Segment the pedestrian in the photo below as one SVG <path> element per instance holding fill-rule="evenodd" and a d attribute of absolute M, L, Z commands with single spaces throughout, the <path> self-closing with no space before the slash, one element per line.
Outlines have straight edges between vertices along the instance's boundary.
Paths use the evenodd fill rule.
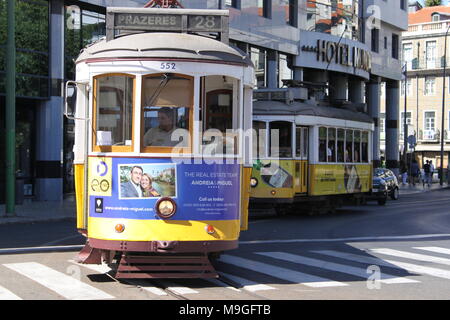
<path fill-rule="evenodd" d="M 434 166 L 432 162 L 432 160 L 429 161 L 430 169 L 429 178 L 428 182 L 428 186 L 432 186 L 431 185 L 433 181 L 434 167 Z"/>
<path fill-rule="evenodd" d="M 418 176 L 419 176 L 420 172 L 419 166 L 416 160 L 417 159 L 413 159 L 410 168 L 411 177 L 410 180 L 410 185 L 412 181 L 413 186 L 415 186 L 415 181 Z"/>
<path fill-rule="evenodd" d="M 425 187 L 425 183 L 427 183 L 429 186 L 429 181 L 430 169 L 429 160 L 426 160 L 426 162 L 423 166 L 424 176 L 422 180 L 423 184 L 423 187 Z"/>
<path fill-rule="evenodd" d="M 402 179 L 402 185 L 406 185 L 407 184 L 408 170 L 406 163 L 402 160 L 400 164 L 400 171 Z"/>

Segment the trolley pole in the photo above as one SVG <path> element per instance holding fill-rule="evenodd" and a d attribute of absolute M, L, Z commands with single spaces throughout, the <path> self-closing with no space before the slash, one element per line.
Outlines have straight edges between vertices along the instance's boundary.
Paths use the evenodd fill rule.
<path fill-rule="evenodd" d="M 7 38 L 6 61 L 6 200 L 6 216 L 11 215 L 15 215 L 15 142 L 16 136 L 15 129 L 15 119 L 16 107 L 15 103 L 16 89 L 16 72 L 15 68 L 16 62 L 15 33 L 15 0 L 7 0 Z"/>

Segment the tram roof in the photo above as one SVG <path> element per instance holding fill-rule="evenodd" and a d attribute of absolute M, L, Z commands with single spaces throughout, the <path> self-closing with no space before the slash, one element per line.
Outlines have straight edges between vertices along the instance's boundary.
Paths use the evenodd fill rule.
<path fill-rule="evenodd" d="M 373 119 L 365 113 L 353 111 L 348 109 L 307 103 L 303 102 L 295 101 L 290 104 L 281 101 L 271 100 L 259 100 L 253 102 L 253 115 L 278 115 L 295 116 L 300 115 L 321 117 L 357 121 L 361 122 L 372 123 Z"/>
<path fill-rule="evenodd" d="M 217 40 L 202 36 L 184 33 L 150 32 L 145 33 L 137 33 L 124 35 L 109 41 L 103 39 L 82 50 L 75 63 L 87 60 L 94 59 L 106 60 L 113 59 L 130 59 L 163 58 L 195 60 L 200 60 L 211 61 L 221 63 L 234 63 L 252 66 L 253 65 L 248 55 L 239 49 L 230 46 Z"/>

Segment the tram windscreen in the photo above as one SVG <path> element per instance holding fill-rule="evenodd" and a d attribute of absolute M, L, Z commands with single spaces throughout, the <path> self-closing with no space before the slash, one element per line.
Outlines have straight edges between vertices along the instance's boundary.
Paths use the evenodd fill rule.
<path fill-rule="evenodd" d="M 188 147 L 190 139 L 190 116 L 192 100 L 192 89 L 193 83 L 192 79 L 168 74 L 162 75 L 153 75 L 144 77 L 143 82 L 142 107 L 143 117 L 143 125 L 144 129 L 143 142 L 144 147 Z"/>
<path fill-rule="evenodd" d="M 96 145 L 131 146 L 132 141 L 133 105 L 133 86 L 134 80 L 132 77 L 123 75 L 110 75 L 100 77 L 96 79 L 95 105 L 96 105 L 95 125 L 96 131 Z"/>

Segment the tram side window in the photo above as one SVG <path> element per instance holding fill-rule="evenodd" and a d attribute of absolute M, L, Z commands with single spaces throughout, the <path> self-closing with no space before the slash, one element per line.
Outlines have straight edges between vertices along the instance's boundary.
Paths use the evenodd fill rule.
<path fill-rule="evenodd" d="M 361 158 L 362 162 L 368 162 L 368 142 L 369 136 L 367 131 L 363 131 L 362 133 L 361 144 Z"/>
<path fill-rule="evenodd" d="M 336 144 L 335 146 L 336 140 L 336 129 L 334 128 L 328 128 L 328 141 L 327 154 L 327 158 L 328 162 L 336 162 Z"/>
<path fill-rule="evenodd" d="M 337 162 L 344 162 L 345 156 L 344 146 L 345 140 L 345 130 L 343 129 L 337 129 Z"/>
<path fill-rule="evenodd" d="M 189 147 L 190 143 L 190 124 L 192 108 L 193 84 L 193 80 L 191 77 L 172 74 L 157 74 L 143 77 L 142 103 L 143 125 L 143 144 L 144 148 L 151 147 L 146 151 L 155 152 L 167 152 L 167 149 L 156 149 L 153 147 Z"/>
<path fill-rule="evenodd" d="M 352 162 L 353 156 L 353 131 L 351 130 L 346 130 L 345 145 L 346 143 L 345 156 L 345 162 Z"/>
<path fill-rule="evenodd" d="M 319 162 L 326 162 L 327 160 L 327 128 L 325 127 L 319 127 Z"/>
<path fill-rule="evenodd" d="M 133 106 L 134 77 L 126 75 L 108 75 L 95 78 L 95 93 L 94 91 L 95 118 L 94 150 L 98 150 L 102 146 L 111 146 L 113 151 L 126 151 L 131 150 L 132 142 Z"/>
<path fill-rule="evenodd" d="M 266 155 L 266 123 L 263 121 L 253 121 L 254 138 L 253 147 L 253 156 L 258 159 L 264 158 Z"/>
<path fill-rule="evenodd" d="M 203 153 L 208 155 L 223 154 L 236 154 L 238 150 L 237 146 L 238 142 L 238 137 L 234 129 L 237 129 L 237 125 L 233 123 L 237 121 L 237 115 L 234 110 L 236 106 L 234 100 L 236 98 L 233 94 L 233 87 L 237 84 L 236 80 L 230 77 L 214 75 L 201 78 L 201 90 L 200 94 L 201 98 L 200 109 L 200 113 L 204 131 L 202 137 Z"/>
<path fill-rule="evenodd" d="M 360 159 L 361 154 L 361 150 L 360 145 L 361 140 L 360 131 L 355 130 L 354 133 L 354 162 L 361 162 L 361 157 Z"/>
<path fill-rule="evenodd" d="M 270 157 L 288 158 L 292 158 L 292 123 L 287 121 L 274 121 L 269 123 L 269 149 Z M 278 146 L 276 145 L 277 141 L 277 135 L 278 137 Z"/>

